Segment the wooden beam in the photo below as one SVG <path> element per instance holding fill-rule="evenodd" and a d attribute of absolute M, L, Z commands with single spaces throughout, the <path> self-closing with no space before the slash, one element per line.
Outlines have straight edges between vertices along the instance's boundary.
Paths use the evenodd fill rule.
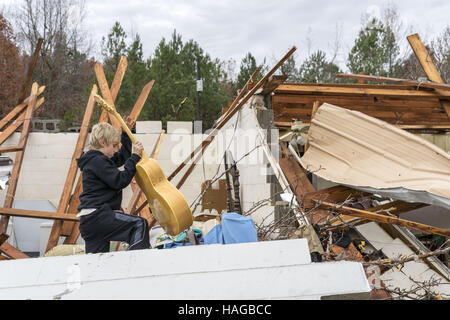
<path fill-rule="evenodd" d="M 97 86 L 94 84 L 91 90 L 90 97 L 88 101 L 75 148 L 71 161 L 66 179 L 57 209 L 57 213 L 61 215 L 65 213 L 67 209 L 78 170 L 77 160 L 81 155 L 84 149 L 87 136 L 89 132 L 89 125 L 93 112 L 95 103 L 94 96 L 98 91 Z M 63 224 L 63 221 L 54 221 L 47 245 L 46 252 L 53 248 L 58 244 Z"/>
<path fill-rule="evenodd" d="M 23 150 L 23 148 L 19 146 L 8 146 L 6 147 L 0 147 L 0 154 L 5 153 L 14 152 L 18 151 Z"/>
<path fill-rule="evenodd" d="M 280 167 L 284 174 L 287 180 L 292 191 L 295 195 L 298 203 L 302 206 L 304 206 L 304 199 L 305 195 L 311 193 L 316 192 L 315 188 L 312 184 L 307 177 L 307 171 L 301 167 L 299 163 L 292 157 L 278 159 Z M 321 209 L 317 209 L 313 212 L 308 212 L 307 217 L 308 221 L 312 224 L 320 220 L 329 214 L 326 211 Z"/>
<path fill-rule="evenodd" d="M 401 98 L 419 99 L 426 98 L 443 98 L 450 99 L 450 92 L 446 91 L 435 91 L 413 90 L 399 90 L 394 88 L 388 89 L 382 89 L 374 87 L 373 88 L 349 87 L 339 87 L 323 84 L 282 84 L 275 90 L 275 94 L 302 94 L 327 95 L 337 95 L 360 96 L 387 96 Z"/>
<path fill-rule="evenodd" d="M 377 222 L 402 226 L 411 229 L 422 231 L 428 233 L 436 234 L 441 235 L 446 237 L 450 237 L 450 230 L 448 229 L 439 228 L 419 223 L 403 219 L 396 217 L 388 216 L 371 212 L 366 210 L 362 210 L 339 205 L 327 202 L 317 201 L 318 205 L 322 208 L 335 211 L 343 214 L 357 217 Z"/>
<path fill-rule="evenodd" d="M 17 103 L 20 104 L 25 98 L 27 89 L 31 81 L 32 76 L 38 57 L 39 52 L 41 48 L 42 44 L 44 40 L 43 38 L 39 38 L 34 52 L 31 59 L 30 63 L 29 63 L 27 72 L 23 85 L 20 96 Z"/>
<path fill-rule="evenodd" d="M 1 130 L 7 125 L 18 115 L 25 110 L 27 106 L 30 101 L 30 97 L 27 97 L 24 101 L 17 106 L 11 111 L 2 119 L 0 121 L 0 130 Z M 45 90 L 45 86 L 41 86 L 38 90 L 38 92 L 37 96 L 41 95 L 44 90 Z"/>
<path fill-rule="evenodd" d="M 320 105 L 320 101 L 314 101 L 311 114 L 310 122 L 312 122 L 315 115 Z M 305 153 L 308 149 L 309 147 L 309 139 L 308 139 L 305 145 L 304 149 Z"/>
<path fill-rule="evenodd" d="M 268 94 L 274 91 L 278 86 L 286 81 L 287 77 L 286 75 L 274 75 L 270 77 L 267 83 L 268 84 L 265 84 L 261 94 L 264 95 Z"/>
<path fill-rule="evenodd" d="M 123 78 L 125 74 L 127 67 L 127 60 L 126 56 L 121 56 L 118 66 L 116 70 L 114 78 L 110 88 L 111 98 L 115 101 L 122 83 Z"/>
<path fill-rule="evenodd" d="M 26 120 L 32 120 L 26 117 L 26 112 L 23 112 L 20 116 L 7 127 L 1 132 L 0 137 L 0 144 L 1 144 L 9 138 L 19 127 L 23 125 Z M 42 97 L 34 104 L 34 110 L 32 111 L 36 111 L 43 103 L 45 99 L 46 98 Z"/>
<path fill-rule="evenodd" d="M 367 209 L 367 211 L 383 214 L 382 213 L 381 211 L 387 211 L 392 214 L 394 214 L 398 216 L 403 213 L 411 211 L 417 209 L 429 206 L 428 204 L 420 203 L 413 203 L 397 200 L 392 202 Z"/>
<path fill-rule="evenodd" d="M 369 195 L 371 194 L 345 186 L 341 185 L 331 187 L 304 194 L 303 199 L 303 203 L 306 208 L 310 208 L 314 207 L 316 203 L 315 201 L 325 201 L 335 203 L 341 203 L 352 198 L 357 198 Z"/>
<path fill-rule="evenodd" d="M 79 221 L 75 214 L 52 212 L 32 210 L 19 209 L 13 208 L 0 208 L 0 214 L 4 215 L 22 217 L 28 218 L 47 219 L 61 221 L 72 221 L 74 222 Z"/>
<path fill-rule="evenodd" d="M 124 56 L 122 56 L 119 62 L 113 81 L 110 92 L 111 92 L 111 96 L 115 102 L 127 67 L 127 58 Z M 106 110 L 102 110 L 100 117 L 99 122 L 108 122 L 109 115 L 107 111 Z M 96 71 L 96 67 L 97 65 L 98 64 L 94 65 L 94 71 Z M 104 71 L 102 67 L 101 69 L 100 73 Z"/>
<path fill-rule="evenodd" d="M 175 177 L 178 172 L 189 162 L 189 160 L 193 159 L 195 154 L 201 150 L 200 156 L 213 140 L 218 133 L 218 132 L 236 113 L 255 93 L 258 89 L 262 87 L 281 65 L 293 54 L 296 49 L 295 45 L 288 52 L 257 84 L 248 92 L 247 92 L 243 98 L 236 102 L 234 106 L 230 107 L 226 114 L 220 120 L 217 125 L 210 133 L 194 151 L 189 155 L 187 159 L 180 164 L 171 174 L 168 178 L 169 181 Z M 187 178 L 192 171 L 195 166 L 197 161 L 194 161 L 191 166 L 186 173 L 182 178 L 178 184 L 181 186 Z"/>
<path fill-rule="evenodd" d="M 76 214 L 78 213 L 78 209 L 77 209 L 80 203 L 79 198 L 80 193 L 81 195 L 82 189 L 82 175 L 81 172 L 78 179 L 73 193 L 70 199 L 68 208 L 67 213 L 72 214 Z M 68 225 L 68 226 L 72 226 L 70 231 L 65 232 L 65 234 L 69 234 L 65 239 L 63 243 L 64 244 L 75 244 L 80 234 L 79 227 L 79 222 L 75 222 L 73 223 Z M 63 228 L 64 230 L 64 226 L 63 224 Z"/>
<path fill-rule="evenodd" d="M 411 203 L 398 200 L 386 204 L 373 207 L 367 209 L 367 211 L 389 216 L 391 214 L 398 216 L 403 213 L 406 212 L 428 206 L 428 204 L 418 203 Z M 355 218 L 351 216 L 342 216 L 331 224 L 337 226 L 334 228 L 327 228 L 327 231 L 332 231 L 336 229 L 342 228 L 346 228 L 350 226 L 355 226 L 360 225 L 371 222 L 370 220 L 364 219 Z"/>
<path fill-rule="evenodd" d="M 422 42 L 418 34 L 414 34 L 407 37 L 408 41 L 410 44 L 413 50 L 423 69 L 429 80 L 439 83 L 443 84 L 444 82 L 430 56 L 426 48 Z M 450 101 L 441 101 L 442 107 L 445 111 L 448 117 L 450 118 Z"/>
<path fill-rule="evenodd" d="M 3 233 L 1 234 L 0 235 L 0 247 L 9 237 L 10 236 L 5 233 Z"/>
<path fill-rule="evenodd" d="M 24 156 L 25 147 L 28 139 L 33 111 L 35 109 L 37 100 L 38 85 L 35 81 L 32 86 L 30 97 L 31 97 L 30 102 L 24 115 L 24 120 L 21 134 L 18 146 L 20 146 L 22 149 L 16 152 L 16 155 L 8 187 L 5 198 L 4 205 L 5 208 L 12 208 L 19 178 L 20 171 L 22 164 Z M 9 216 L 2 215 L 0 222 L 0 233 L 6 233 L 9 220 Z"/>
<path fill-rule="evenodd" d="M 114 109 L 116 109 L 115 106 L 106 78 L 101 64 L 97 62 L 94 68 L 98 83 L 103 97 L 106 102 Z M 110 115 L 109 114 L 109 118 L 113 126 L 120 131 L 121 131 L 121 127 L 119 121 L 114 117 Z"/>
<path fill-rule="evenodd" d="M 13 246 L 6 242 L 0 246 L 0 251 L 8 257 L 12 259 L 19 259 L 30 258 L 28 255 L 24 254 L 24 253 Z"/>
<path fill-rule="evenodd" d="M 407 36 L 407 39 L 415 54 L 417 58 L 429 80 L 438 83 L 444 83 L 444 82 L 430 56 L 426 48 L 420 38 L 418 33 Z"/>
<path fill-rule="evenodd" d="M 145 85 L 129 116 L 133 121 L 134 122 L 136 122 L 138 117 L 140 114 L 149 94 L 154 84 L 154 80 L 151 80 L 150 82 Z"/>
<path fill-rule="evenodd" d="M 382 82 L 388 82 L 412 85 L 416 86 L 418 88 L 424 88 L 435 89 L 450 90 L 450 85 L 441 83 L 436 83 L 422 82 L 404 79 L 386 77 L 376 76 L 361 75 L 349 74 L 339 74 L 334 75 L 339 78 L 362 79 L 369 81 Z"/>

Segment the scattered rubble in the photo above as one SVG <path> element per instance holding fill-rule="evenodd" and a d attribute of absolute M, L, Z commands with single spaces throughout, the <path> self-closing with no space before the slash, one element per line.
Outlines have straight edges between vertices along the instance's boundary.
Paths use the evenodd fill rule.
<path fill-rule="evenodd" d="M 181 189 L 218 133 L 235 120 L 236 131 L 240 114 L 245 111 L 247 124 L 255 128 L 258 145 L 247 148 L 241 158 L 227 150 L 222 154 L 224 170 L 219 163 L 215 176 L 202 182 L 200 193 L 191 204 L 195 224 L 176 237 L 168 236 L 153 217 L 144 195 L 135 182 L 131 184 L 133 194 L 125 209 L 125 213 L 143 216 L 149 222 L 152 247 L 161 249 L 178 248 L 161 255 L 154 251 L 125 253 L 137 264 L 120 274 L 122 284 L 127 287 L 140 276 L 148 286 L 160 286 L 157 277 L 182 277 L 185 285 L 208 286 L 206 273 L 228 271 L 255 284 L 258 277 L 268 277 L 268 285 L 260 292 L 255 288 L 244 294 L 244 284 L 220 277 L 220 290 L 208 299 L 322 298 L 383 299 L 446 299 L 450 298 L 449 241 L 450 229 L 445 225 L 403 219 L 405 213 L 438 207 L 445 210 L 443 217 L 450 212 L 450 157 L 448 152 L 423 139 L 419 134 L 427 130 L 444 134 L 450 130 L 450 85 L 444 84 L 426 56 L 426 50 L 417 35 L 407 37 L 431 82 L 357 75 L 337 75 L 358 80 L 359 84 L 284 83 L 287 78 L 274 73 L 295 50 L 294 46 L 260 81 L 255 82 L 258 69 L 223 113 L 205 139 L 168 176 L 169 181 L 177 177 L 176 188 Z M 97 85 L 93 86 L 59 203 L 56 212 L 16 209 L 12 207 L 31 124 L 31 116 L 45 101 L 39 97 L 46 88 L 34 83 L 30 95 L 0 122 L 0 143 L 5 142 L 17 128 L 22 128 L 19 146 L 0 146 L 0 153 L 17 152 L 12 168 L 5 202 L 0 210 L 0 260 L 40 260 L 52 256 L 54 264 L 63 268 L 79 262 L 87 266 L 92 262 L 98 267 L 107 258 L 123 265 L 125 256 L 113 252 L 96 256 L 84 255 L 77 241 L 79 235 L 77 213 L 78 197 L 81 192 L 81 180 L 75 160 L 83 153 L 98 90 Z M 7 242 L 8 219 L 13 216 L 54 220 L 44 257 L 32 259 Z M 30 298 L 50 298 L 115 297 L 108 281 L 119 274 L 110 273 L 106 282 L 90 266 L 89 283 L 80 290 L 76 286 L 65 292 L 60 268 L 54 272 L 59 275 L 39 283 L 42 291 L 30 290 Z M 271 173 L 266 176 L 271 186 L 270 195 L 244 205 L 241 178 L 246 169 L 240 162 L 254 152 L 261 152 Z M 110 89 L 100 63 L 94 66 L 101 93 L 109 105 L 114 106 L 126 67 L 126 56 L 122 58 Z M 154 84 L 152 80 L 143 89 L 130 115 L 135 123 Z M 169 292 L 158 291 L 159 298 L 197 299 L 204 297 L 194 289 L 182 296 L 180 289 Z M 178 247 L 188 247 L 207 256 L 197 263 L 190 261 L 188 251 Z M 25 297 L 13 282 L 0 287 L 0 296 L 11 286 L 19 299 Z M 151 156 L 156 159 L 165 133 L 162 129 Z M 111 251 L 126 251 L 126 243 L 111 243 Z M 139 264 L 149 262 L 159 265 L 145 273 Z M 50 263 L 41 260 L 29 264 L 41 270 Z M 327 293 L 322 277 L 329 273 L 330 289 Z M 35 274 L 23 283 L 24 289 L 36 280 Z M 98 122 L 108 121 L 108 114 L 103 111 Z M 10 271 L 13 266 L 0 261 L 0 267 Z M 13 265 L 25 272 L 27 267 L 17 262 Z M 102 280 L 103 284 L 97 294 L 93 288 Z M 231 284 L 237 289 L 236 293 L 226 291 Z M 114 118 L 109 118 L 114 127 L 121 128 Z M 279 271 L 283 268 L 291 268 L 288 274 Z M 260 208 L 268 208 L 268 213 L 262 215 Z M 347 290 L 339 276 L 348 281 Z M 169 266 L 179 264 L 180 268 L 164 269 Z M 365 80 L 384 84 L 364 84 Z M 63 294 L 50 290 L 53 285 Z M 276 129 L 277 137 L 268 133 Z M 179 173 L 189 164 L 181 178 Z M 224 263 L 218 266 L 213 258 Z M 189 279 L 188 271 L 196 275 Z M 297 290 L 302 284 L 305 290 Z"/>

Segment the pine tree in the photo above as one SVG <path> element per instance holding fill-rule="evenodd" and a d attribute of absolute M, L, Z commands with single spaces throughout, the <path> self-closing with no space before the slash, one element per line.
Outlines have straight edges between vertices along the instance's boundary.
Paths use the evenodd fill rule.
<path fill-rule="evenodd" d="M 295 82 L 299 80 L 298 70 L 297 70 L 294 56 L 292 55 L 291 55 L 280 68 L 281 74 L 287 76 L 286 82 Z"/>
<path fill-rule="evenodd" d="M 398 58 L 399 50 L 394 33 L 390 27 L 386 27 L 382 22 L 373 17 L 360 31 L 354 45 L 351 50 L 348 57 L 347 66 L 351 73 L 363 73 L 367 75 L 386 76 L 394 77 L 397 74 L 399 66 Z"/>
<path fill-rule="evenodd" d="M 104 63 L 105 72 L 110 74 L 115 72 L 119 64 L 121 57 L 126 54 L 127 49 L 126 42 L 127 35 L 126 33 L 118 21 L 116 21 L 107 37 L 108 38 L 102 37 L 102 41 L 101 52 L 103 57 Z"/>
<path fill-rule="evenodd" d="M 302 64 L 299 69 L 299 75 L 298 77 L 301 82 L 314 83 L 331 83 L 336 82 L 335 74 L 341 72 L 338 66 L 333 63 L 326 60 L 326 55 L 323 51 L 319 50 L 310 55 Z"/>
<path fill-rule="evenodd" d="M 145 108 L 143 117 L 147 119 L 167 121 L 178 120 L 191 121 L 196 119 L 197 97 L 196 85 L 197 81 L 197 61 L 200 61 L 201 78 L 203 79 L 203 90 L 200 94 L 200 115 L 203 122 L 203 127 L 209 127 L 220 115 L 221 110 L 231 98 L 226 93 L 224 84 L 225 74 L 219 59 L 212 60 L 194 40 L 183 43 L 181 35 L 174 31 L 170 40 L 162 39 L 155 50 L 154 55 L 148 59 L 150 78 L 155 80 L 150 99 L 149 106 Z"/>
<path fill-rule="evenodd" d="M 241 60 L 240 69 L 237 79 L 237 88 L 242 89 L 246 83 L 250 78 L 254 72 L 257 68 L 257 65 L 255 57 L 249 52 L 248 52 L 245 57 Z M 267 68 L 266 64 L 265 63 L 265 58 L 262 64 L 262 68 L 255 80 L 256 81 L 260 80 L 263 76 Z"/>

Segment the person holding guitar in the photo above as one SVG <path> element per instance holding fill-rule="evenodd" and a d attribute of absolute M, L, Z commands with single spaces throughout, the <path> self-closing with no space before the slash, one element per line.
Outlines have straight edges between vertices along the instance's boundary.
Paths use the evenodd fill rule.
<path fill-rule="evenodd" d="M 90 137 L 90 143 L 91 149 L 77 159 L 77 163 L 82 173 L 82 185 L 83 191 L 79 197 L 80 203 L 77 216 L 80 220 L 79 231 L 85 242 L 85 253 L 110 252 L 110 241 L 122 241 L 129 244 L 128 250 L 146 249 L 150 247 L 148 227 L 148 221 L 141 217 L 126 214 L 120 211 L 122 199 L 122 190 L 130 184 L 136 172 L 136 165 L 141 158 L 143 147 L 139 140 L 132 144 L 130 139 L 125 132 L 121 133 L 108 123 L 102 122 L 93 126 Z M 127 126 L 131 127 L 131 121 L 127 118 Z M 116 152 L 120 141 L 123 146 Z M 117 169 L 123 165 L 123 170 Z"/>

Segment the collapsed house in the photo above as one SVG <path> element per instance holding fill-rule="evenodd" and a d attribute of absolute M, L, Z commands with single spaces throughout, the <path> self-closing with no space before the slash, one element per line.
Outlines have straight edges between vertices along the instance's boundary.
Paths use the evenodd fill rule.
<path fill-rule="evenodd" d="M 449 87 L 437 79 L 417 36 L 410 36 L 410 41 L 431 82 L 417 84 L 413 81 L 353 75 L 360 80 L 404 82 L 400 84 L 285 84 L 286 77 L 274 75 L 279 66 L 294 52 L 294 47 L 258 82 L 254 81 L 258 69 L 208 133 L 192 132 L 192 123 L 168 122 L 166 132 L 158 121 L 136 121 L 154 82 L 144 87 L 130 116 L 136 123 L 136 136 L 159 162 L 168 178 L 181 192 L 191 206 L 195 223 L 186 233 L 181 245 L 172 250 L 122 251 L 127 244 L 113 243 L 109 254 L 84 255 L 76 215 L 82 180 L 75 161 L 88 147 L 85 142 L 98 88 L 93 86 L 79 133 L 59 134 L 29 133 L 31 113 L 37 108 L 40 89 L 34 83 L 31 95 L 5 124 L 22 112 L 22 121 L 15 121 L 15 129 L 4 129 L 0 136 L 3 154 L 16 155 L 1 214 L 2 242 L 0 268 L 4 268 L 0 297 L 17 299 L 45 299 L 124 298 L 122 288 L 139 288 L 124 296 L 131 299 L 244 299 L 291 298 L 304 299 L 351 298 L 355 299 L 430 298 L 448 297 L 449 274 L 448 263 L 450 159 L 448 153 L 407 130 L 437 130 L 442 133 L 450 128 Z M 194 230 L 199 230 L 204 238 L 219 227 L 225 228 L 225 218 L 230 212 L 252 220 L 257 236 L 256 244 L 246 241 L 201 245 Z M 10 236 L 15 229 L 10 219 L 47 219 L 40 226 L 40 236 L 45 239 L 39 248 L 39 258 L 29 260 Z M 135 182 L 125 191 L 123 204 L 126 213 L 140 215 L 149 221 L 152 246 L 172 248 L 175 241 L 169 237 L 159 243 L 157 221 L 153 218 L 144 195 Z M 126 67 L 127 58 L 123 57 L 110 88 L 99 63 L 94 66 L 101 93 L 107 104 L 114 105 Z M 216 293 L 207 297 L 198 290 L 188 292 L 181 290 L 185 285 L 208 286 L 212 276 L 215 280 Z M 31 210 L 21 199 L 40 201 L 51 199 L 55 210 Z M 420 239 L 435 236 L 440 241 L 439 250 L 433 252 Z M 167 280 L 182 279 L 178 287 L 166 290 Z M 24 161 L 25 146 L 35 139 L 31 149 Z M 126 265 L 121 270 L 107 265 L 106 261 L 115 261 L 113 265 Z M 69 268 L 79 278 L 66 280 Z M 158 289 L 159 295 L 145 291 L 148 286 Z M 98 121 L 108 121 L 108 114 L 104 111 Z M 120 127 L 114 117 L 109 119 L 116 128 Z M 268 279 L 264 286 L 258 285 L 262 278 Z M 22 124 L 22 134 L 13 133 Z"/>

